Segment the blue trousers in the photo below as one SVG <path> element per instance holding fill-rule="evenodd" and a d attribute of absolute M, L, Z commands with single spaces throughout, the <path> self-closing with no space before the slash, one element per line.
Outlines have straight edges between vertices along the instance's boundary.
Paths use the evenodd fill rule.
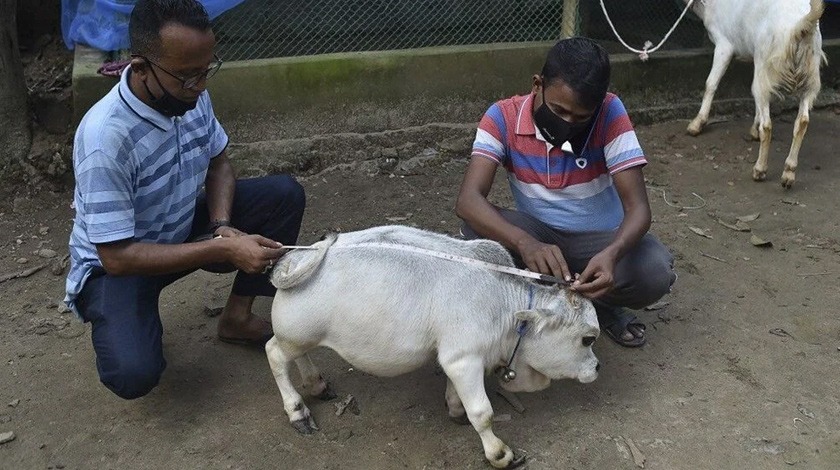
<path fill-rule="evenodd" d="M 159 296 L 164 287 L 195 270 L 159 276 L 113 276 L 99 268 L 90 276 L 76 302 L 83 320 L 92 324 L 92 340 L 100 380 L 109 389 L 121 398 L 132 399 L 146 395 L 156 386 L 166 365 L 162 350 L 162 326 L 159 313 Z M 305 206 L 304 189 L 289 175 L 278 175 L 237 181 L 231 217 L 233 226 L 246 233 L 259 234 L 287 245 L 294 244 L 297 240 Z M 236 274 L 231 293 L 243 296 L 273 296 L 275 291 L 266 274 L 248 274 L 240 271 Z M 205 200 L 201 196 L 197 203 L 191 238 L 205 234 L 210 221 Z"/>

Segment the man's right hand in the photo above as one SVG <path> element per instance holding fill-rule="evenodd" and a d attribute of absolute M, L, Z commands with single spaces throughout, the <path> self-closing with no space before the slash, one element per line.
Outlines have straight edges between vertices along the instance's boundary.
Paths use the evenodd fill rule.
<path fill-rule="evenodd" d="M 570 282 L 572 279 L 569 269 L 560 248 L 555 245 L 543 243 L 533 238 L 528 238 L 517 244 L 517 250 L 526 266 L 532 271 L 555 276 L 563 279 Z"/>
<path fill-rule="evenodd" d="M 281 243 L 274 241 L 260 235 L 243 235 L 236 237 L 228 237 L 224 238 L 231 246 L 230 262 L 234 264 L 237 268 L 248 273 L 253 274 L 262 273 L 276 262 L 285 251 Z"/>

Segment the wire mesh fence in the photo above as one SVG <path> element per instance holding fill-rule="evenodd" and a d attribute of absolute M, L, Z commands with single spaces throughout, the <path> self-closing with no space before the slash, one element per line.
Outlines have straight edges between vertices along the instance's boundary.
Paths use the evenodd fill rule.
<path fill-rule="evenodd" d="M 406 49 L 437 46 L 538 41 L 551 41 L 570 33 L 582 34 L 603 41 L 613 53 L 618 51 L 613 34 L 605 20 L 598 0 L 308 0 L 300 1 L 278 0 L 247 0 L 239 6 L 221 15 L 213 25 L 219 40 L 219 51 L 226 60 L 237 60 L 344 52 Z M 646 40 L 657 43 L 677 18 L 685 4 L 680 0 L 606 0 L 605 4 L 619 32 L 630 45 L 641 48 Z M 703 42 L 703 27 L 696 18 L 690 16 L 675 32 L 666 48 L 698 47 Z M 565 19 L 567 23 L 563 29 L 564 5 L 569 9 Z"/>

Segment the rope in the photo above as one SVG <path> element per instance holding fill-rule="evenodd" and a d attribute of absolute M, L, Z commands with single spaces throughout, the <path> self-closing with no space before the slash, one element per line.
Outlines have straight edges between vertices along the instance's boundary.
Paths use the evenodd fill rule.
<path fill-rule="evenodd" d="M 604 0 L 600 0 L 600 5 L 608 23 L 616 37 L 623 46 L 630 51 L 638 54 L 641 60 L 645 61 L 649 58 L 649 54 L 657 51 L 669 38 L 693 4 L 695 0 L 689 0 L 681 14 L 677 20 L 664 37 L 656 46 L 651 48 L 653 44 L 649 41 L 646 41 L 642 50 L 636 49 L 627 44 L 617 31 L 607 11 Z"/>

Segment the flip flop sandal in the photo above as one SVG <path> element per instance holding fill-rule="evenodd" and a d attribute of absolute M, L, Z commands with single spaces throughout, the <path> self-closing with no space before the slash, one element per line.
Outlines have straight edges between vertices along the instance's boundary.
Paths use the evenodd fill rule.
<path fill-rule="evenodd" d="M 263 337 L 259 339 L 236 338 L 219 336 L 219 340 L 225 343 L 238 345 L 252 347 L 263 348 L 268 341 L 273 337 L 273 334 L 268 334 Z"/>
<path fill-rule="evenodd" d="M 628 328 L 632 326 L 644 333 L 647 327 L 637 319 L 636 315 L 621 309 L 620 313 L 615 314 L 602 325 L 603 331 L 614 341 L 618 344 L 625 347 L 640 347 L 646 343 L 646 335 L 639 337 L 634 334 L 632 339 L 625 339 L 622 336 L 625 331 L 629 331 Z"/>

